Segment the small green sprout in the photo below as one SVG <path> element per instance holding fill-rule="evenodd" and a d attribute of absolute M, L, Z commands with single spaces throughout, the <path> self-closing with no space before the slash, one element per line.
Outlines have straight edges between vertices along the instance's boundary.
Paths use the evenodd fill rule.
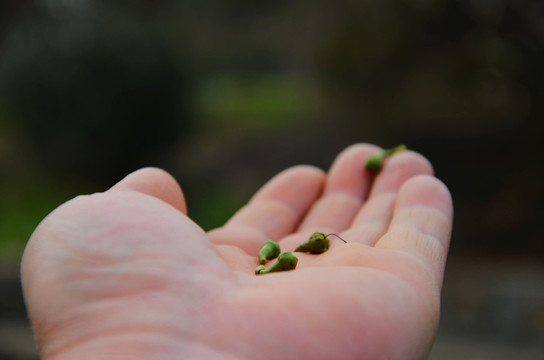
<path fill-rule="evenodd" d="M 347 242 L 338 235 L 333 233 L 327 235 L 323 233 L 318 232 L 314 232 L 307 241 L 300 245 L 295 249 L 295 252 L 309 252 L 312 254 L 319 254 L 323 253 L 328 250 L 330 243 L 328 236 L 333 235 L 345 242 Z"/>
<path fill-rule="evenodd" d="M 406 145 L 399 145 L 399 146 L 389 149 L 384 150 L 381 152 L 368 158 L 365 165 L 366 169 L 372 172 L 377 172 L 382 169 L 383 164 L 383 160 L 387 157 L 399 152 L 406 150 Z"/>
<path fill-rule="evenodd" d="M 280 247 L 278 243 L 272 240 L 269 240 L 265 241 L 258 255 L 259 264 L 264 265 L 268 259 L 269 260 L 276 258 L 280 253 Z"/>
<path fill-rule="evenodd" d="M 255 269 L 255 274 L 264 274 L 272 272 L 286 271 L 295 269 L 298 262 L 298 258 L 290 252 L 284 252 L 279 255 L 277 260 L 269 269 L 265 269 L 265 265 L 260 265 Z"/>

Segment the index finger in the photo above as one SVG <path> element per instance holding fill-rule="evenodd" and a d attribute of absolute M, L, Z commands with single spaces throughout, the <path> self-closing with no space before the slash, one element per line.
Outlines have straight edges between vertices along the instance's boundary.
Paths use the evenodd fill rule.
<path fill-rule="evenodd" d="M 282 172 L 274 177 L 257 192 L 247 205 L 242 208 L 221 228 L 211 231 L 209 235 L 212 241 L 217 244 L 225 244 L 237 246 L 249 253 L 257 253 L 265 240 L 269 239 L 278 240 L 294 231 L 310 207 L 321 194 L 325 179 L 325 174 L 319 169 L 309 166 L 296 166 Z"/>

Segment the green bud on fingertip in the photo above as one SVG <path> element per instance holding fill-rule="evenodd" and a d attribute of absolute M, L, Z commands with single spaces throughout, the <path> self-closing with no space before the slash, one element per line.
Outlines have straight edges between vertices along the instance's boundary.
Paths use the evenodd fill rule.
<path fill-rule="evenodd" d="M 398 146 L 390 149 L 384 150 L 377 154 L 369 157 L 366 162 L 365 167 L 368 171 L 375 172 L 380 171 L 383 166 L 383 162 L 385 158 L 390 156 L 396 153 L 404 151 L 407 149 L 405 145 L 403 144 Z"/>

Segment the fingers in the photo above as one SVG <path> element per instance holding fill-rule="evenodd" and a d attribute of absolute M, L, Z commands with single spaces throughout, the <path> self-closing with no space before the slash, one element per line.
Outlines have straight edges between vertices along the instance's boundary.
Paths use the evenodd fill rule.
<path fill-rule="evenodd" d="M 134 191 L 153 196 L 173 206 L 185 214 L 187 213 L 185 199 L 181 189 L 177 182 L 170 174 L 163 170 L 156 168 L 143 168 L 130 174 L 111 188 L 109 191 Z"/>
<path fill-rule="evenodd" d="M 386 234 L 379 239 L 375 246 L 381 248 L 407 253 L 418 259 L 431 271 L 439 287 L 441 286 L 444 268 L 451 235 L 453 216 L 453 208 L 451 196 L 445 185 L 434 177 L 422 175 L 414 177 L 408 181 L 400 188 L 393 212 L 393 218 Z"/>
<path fill-rule="evenodd" d="M 224 227 L 211 231 L 209 236 L 215 244 L 229 244 L 238 246 L 250 253 L 257 252 L 265 239 L 272 239 L 277 240 L 290 233 L 296 228 L 310 207 L 321 194 L 325 178 L 324 173 L 319 169 L 308 166 L 297 166 L 284 171 L 273 178 L 258 191 L 246 206 L 239 210 L 227 223 Z"/>
<path fill-rule="evenodd" d="M 349 147 L 340 154 L 334 162 L 330 169 L 326 187 L 322 198 L 320 198 L 312 208 L 303 222 L 299 227 L 299 231 L 306 232 L 322 231 L 325 232 L 339 232 L 345 230 L 349 226 L 367 195 L 372 182 L 372 175 L 368 172 L 364 170 L 364 164 L 367 158 L 380 150 L 378 147 L 367 144 L 358 144 Z"/>
<path fill-rule="evenodd" d="M 387 159 L 383 168 L 378 174 L 372 187 L 370 195 L 368 199 L 357 214 L 354 219 L 350 230 L 344 234 L 345 236 L 358 242 L 372 246 L 386 232 L 391 220 L 394 204 L 401 187 L 406 181 L 415 176 L 420 175 L 431 175 L 433 171 L 432 167 L 428 160 L 421 155 L 411 151 L 406 151 L 395 155 Z"/>
<path fill-rule="evenodd" d="M 356 144 L 343 151 L 336 159 L 331 167 L 323 193 L 320 198 L 324 177 L 322 171 L 309 167 L 300 167 L 289 170 L 279 175 L 268 183 L 258 194 L 223 227 L 209 233 L 211 239 L 217 244 L 228 244 L 238 246 L 250 253 L 258 252 L 262 242 L 268 239 L 278 240 L 296 230 L 299 236 L 308 235 L 314 231 L 340 233 L 346 241 L 363 243 L 373 246 L 380 237 L 386 232 L 391 220 L 396 197 L 403 183 L 414 176 L 433 173 L 431 164 L 423 156 L 411 151 L 402 152 L 387 159 L 383 168 L 377 176 L 365 170 L 364 165 L 368 157 L 381 150 L 377 146 L 366 144 Z M 301 239 L 295 235 L 283 240 L 283 244 L 289 246 Z"/>

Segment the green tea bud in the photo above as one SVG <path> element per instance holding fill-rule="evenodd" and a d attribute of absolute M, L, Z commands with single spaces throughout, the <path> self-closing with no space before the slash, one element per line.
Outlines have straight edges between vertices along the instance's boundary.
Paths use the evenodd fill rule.
<path fill-rule="evenodd" d="M 255 269 L 255 274 L 264 274 L 272 272 L 287 271 L 295 269 L 299 259 L 290 252 L 285 252 L 280 254 L 277 260 L 269 269 L 265 269 L 264 265 L 260 265 Z"/>
<path fill-rule="evenodd" d="M 259 264 L 264 265 L 268 259 L 269 260 L 276 258 L 280 253 L 280 247 L 278 243 L 272 240 L 269 240 L 265 241 L 258 255 Z"/>
<path fill-rule="evenodd" d="M 383 162 L 385 158 L 394 154 L 395 153 L 400 152 L 406 150 L 406 145 L 400 145 L 394 148 L 384 150 L 381 152 L 368 158 L 365 165 L 366 169 L 372 172 L 376 172 L 380 171 L 383 165 Z"/>

